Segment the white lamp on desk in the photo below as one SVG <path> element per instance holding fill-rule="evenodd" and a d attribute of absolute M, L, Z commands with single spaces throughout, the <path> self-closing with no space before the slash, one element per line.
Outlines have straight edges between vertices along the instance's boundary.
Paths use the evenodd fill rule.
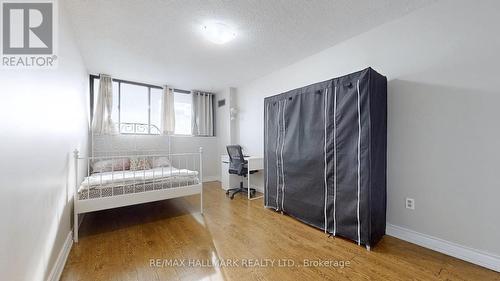
<path fill-rule="evenodd" d="M 230 110 L 230 120 L 232 121 L 236 119 L 238 113 L 238 109 L 235 107 L 231 107 Z"/>

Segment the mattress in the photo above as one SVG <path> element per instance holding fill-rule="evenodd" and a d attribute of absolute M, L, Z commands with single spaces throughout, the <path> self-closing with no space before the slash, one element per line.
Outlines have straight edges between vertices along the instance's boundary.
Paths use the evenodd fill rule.
<path fill-rule="evenodd" d="M 173 167 L 162 167 L 147 170 L 131 171 L 119 171 L 99 173 L 95 173 L 85 178 L 79 188 L 79 200 L 83 200 L 88 199 L 134 193 L 193 185 L 199 184 L 198 173 L 199 172 L 185 169 L 180 169 Z"/>

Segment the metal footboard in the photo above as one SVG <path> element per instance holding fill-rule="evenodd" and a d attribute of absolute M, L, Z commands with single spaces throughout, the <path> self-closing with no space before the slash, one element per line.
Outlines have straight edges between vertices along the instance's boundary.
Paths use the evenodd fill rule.
<path fill-rule="evenodd" d="M 200 146 L 198 153 L 178 153 L 174 154 L 166 152 L 150 151 L 137 151 L 126 153 L 122 155 L 109 155 L 81 157 L 78 150 L 74 151 L 75 180 L 74 199 L 74 241 L 78 243 L 78 215 L 83 213 L 173 198 L 187 196 L 200 193 L 200 212 L 203 213 L 202 179 L 202 160 L 203 150 Z M 86 165 L 86 176 L 82 182 L 78 172 L 82 165 Z"/>

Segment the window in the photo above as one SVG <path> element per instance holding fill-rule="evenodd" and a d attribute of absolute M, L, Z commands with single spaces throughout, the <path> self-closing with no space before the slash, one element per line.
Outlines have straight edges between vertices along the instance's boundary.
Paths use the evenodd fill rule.
<path fill-rule="evenodd" d="M 120 132 L 123 133 L 149 134 L 149 108 L 149 89 L 146 87 L 122 83 L 120 89 Z"/>
<path fill-rule="evenodd" d="M 161 108 L 162 90 L 160 87 L 127 81 L 113 79 L 113 99 L 112 118 L 117 127 L 117 130 L 122 134 L 160 134 L 161 122 Z M 93 84 L 91 96 L 93 97 L 93 105 L 96 104 L 99 90 L 99 77 L 95 76 L 91 76 L 91 83 Z"/>
<path fill-rule="evenodd" d="M 158 128 L 158 132 L 160 132 L 161 124 L 162 101 L 163 100 L 162 95 L 163 92 L 162 89 L 152 88 L 151 91 L 151 95 L 150 116 L 150 123 L 153 128 Z"/>
<path fill-rule="evenodd" d="M 188 135 L 192 134 L 191 120 L 192 112 L 191 113 L 192 107 L 192 96 L 187 94 L 179 93 L 174 92 L 174 100 L 175 122 L 175 134 Z"/>
<path fill-rule="evenodd" d="M 161 87 L 116 79 L 113 79 L 113 99 L 112 118 L 121 134 L 149 134 L 156 135 L 161 133 L 162 91 Z M 175 131 L 174 134 L 183 135 L 191 135 L 192 97 L 188 92 L 180 90 L 174 90 Z M 91 74 L 91 98 L 93 98 L 91 107 L 96 104 L 99 88 L 99 77 Z"/>

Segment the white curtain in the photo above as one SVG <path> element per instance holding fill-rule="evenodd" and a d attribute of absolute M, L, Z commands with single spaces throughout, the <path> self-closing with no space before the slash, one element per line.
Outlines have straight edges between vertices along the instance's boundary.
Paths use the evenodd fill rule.
<path fill-rule="evenodd" d="M 213 94 L 194 91 L 192 93 L 192 135 L 209 136 L 214 136 L 213 113 Z"/>
<path fill-rule="evenodd" d="M 174 96 L 173 89 L 168 87 L 169 86 L 164 86 L 163 91 L 162 104 L 161 111 L 162 109 L 161 118 L 162 134 L 166 135 L 173 134 L 175 130 L 175 121 L 174 100 Z"/>
<path fill-rule="evenodd" d="M 112 89 L 112 79 L 110 76 L 101 74 L 99 81 L 99 90 L 96 104 L 94 106 L 95 110 L 94 111 L 92 126 L 92 130 L 94 135 L 110 135 L 115 134 L 115 130 L 113 122 L 111 115 L 112 115 L 113 96 Z"/>

